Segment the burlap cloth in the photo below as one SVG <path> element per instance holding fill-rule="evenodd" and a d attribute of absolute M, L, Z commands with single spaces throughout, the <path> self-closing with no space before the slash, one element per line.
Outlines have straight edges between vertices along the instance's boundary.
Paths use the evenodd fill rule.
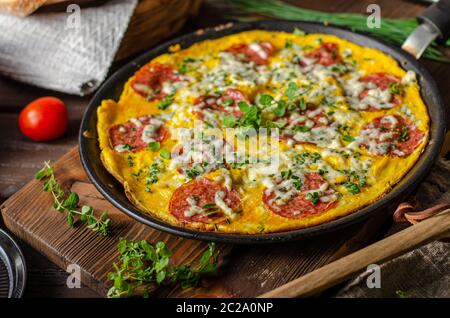
<path fill-rule="evenodd" d="M 0 73 L 13 79 L 41 87 L 72 94 L 85 95 L 95 91 L 104 80 L 113 61 L 138 0 L 112 0 L 101 6 L 81 9 L 78 20 L 75 11 L 53 13 L 42 13 L 23 18 L 5 14 L 0 14 Z"/>
<path fill-rule="evenodd" d="M 369 288 L 366 283 L 368 276 L 373 272 L 365 272 L 351 281 L 337 293 L 335 297 L 450 297 L 450 244 L 436 241 L 427 245 L 380 265 L 381 271 L 381 288 Z M 409 201 L 414 203 L 419 211 L 432 206 L 439 202 L 450 202 L 450 161 L 441 158 L 437 162 L 430 173 L 420 185 L 414 195 Z M 395 225 L 387 235 L 391 234 L 406 225 Z"/>

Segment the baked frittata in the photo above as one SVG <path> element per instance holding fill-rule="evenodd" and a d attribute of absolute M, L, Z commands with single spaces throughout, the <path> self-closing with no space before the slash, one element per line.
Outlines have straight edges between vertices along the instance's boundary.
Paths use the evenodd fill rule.
<path fill-rule="evenodd" d="M 414 72 L 403 70 L 394 59 L 378 50 L 360 46 L 332 35 L 277 32 L 254 30 L 197 43 L 185 49 L 175 46 L 167 53 L 156 57 L 138 71 L 126 84 L 118 101 L 104 100 L 98 110 L 98 131 L 102 162 L 108 171 L 123 184 L 127 197 L 136 207 L 170 224 L 207 231 L 246 234 L 278 232 L 314 226 L 353 213 L 382 197 L 412 168 L 427 144 L 429 132 L 429 119 Z"/>

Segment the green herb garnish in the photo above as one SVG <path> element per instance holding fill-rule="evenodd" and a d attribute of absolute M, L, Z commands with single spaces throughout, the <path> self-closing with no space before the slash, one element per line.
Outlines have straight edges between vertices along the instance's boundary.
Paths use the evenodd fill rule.
<path fill-rule="evenodd" d="M 401 133 L 399 137 L 398 138 L 399 141 L 401 142 L 405 142 L 409 140 L 409 131 L 408 126 L 404 125 L 403 127 L 402 125 Z"/>
<path fill-rule="evenodd" d="M 223 126 L 226 128 L 234 128 L 236 125 L 236 118 L 232 115 L 225 115 L 223 119 Z"/>
<path fill-rule="evenodd" d="M 198 265 L 194 268 L 185 264 L 181 265 L 175 265 L 170 262 L 170 258 L 173 254 L 166 246 L 164 242 L 159 242 L 153 245 L 144 240 L 134 242 L 121 238 L 118 245 L 119 254 L 118 262 L 113 264 L 115 270 L 107 274 L 108 279 L 113 282 L 113 286 L 109 290 L 107 296 L 112 298 L 129 297 L 135 295 L 141 295 L 147 298 L 151 292 L 161 285 L 172 284 L 180 284 L 182 288 L 195 287 L 199 282 L 201 277 L 208 274 L 214 274 L 217 270 L 217 256 L 214 255 L 215 251 L 215 244 L 211 243 L 201 257 Z"/>
<path fill-rule="evenodd" d="M 160 148 L 160 143 L 156 141 L 154 142 L 150 142 L 148 145 L 149 149 L 154 152 L 158 151 Z"/>
<path fill-rule="evenodd" d="M 347 142 L 351 142 L 355 140 L 355 138 L 353 136 L 349 135 L 344 135 L 343 138 L 343 140 Z"/>
<path fill-rule="evenodd" d="M 170 94 L 163 98 L 161 102 L 159 103 L 158 108 L 162 110 L 164 110 L 168 108 L 173 102 L 174 94 Z"/>
<path fill-rule="evenodd" d="M 317 192 L 309 192 L 311 193 L 307 193 L 307 198 L 311 200 L 313 204 L 313 205 L 317 205 L 319 201 L 319 193 Z"/>
<path fill-rule="evenodd" d="M 294 82 L 289 82 L 288 87 L 285 92 L 285 94 L 288 98 L 289 100 L 293 100 L 295 99 L 297 95 L 298 87 L 296 83 Z"/>
<path fill-rule="evenodd" d="M 355 195 L 359 193 L 360 193 L 360 189 L 358 185 L 354 183 L 350 182 L 346 183 L 345 182 L 344 186 L 350 194 Z"/>
<path fill-rule="evenodd" d="M 67 222 L 69 226 L 74 227 L 75 217 L 78 216 L 79 221 L 86 223 L 88 228 L 101 235 L 107 235 L 109 231 L 109 225 L 110 221 L 107 212 L 102 212 L 99 217 L 95 216 L 93 207 L 84 205 L 79 210 L 79 197 L 76 192 L 72 192 L 67 196 L 61 185 L 57 181 L 54 173 L 54 169 L 49 162 L 45 162 L 44 167 L 35 174 L 36 179 L 44 182 L 43 188 L 45 192 L 50 192 L 53 196 L 54 202 L 53 206 L 55 210 L 61 213 L 66 213 L 67 217 Z"/>
<path fill-rule="evenodd" d="M 161 150 L 160 153 L 160 157 L 167 160 L 171 158 L 171 153 L 167 148 L 166 150 L 165 148 Z"/>

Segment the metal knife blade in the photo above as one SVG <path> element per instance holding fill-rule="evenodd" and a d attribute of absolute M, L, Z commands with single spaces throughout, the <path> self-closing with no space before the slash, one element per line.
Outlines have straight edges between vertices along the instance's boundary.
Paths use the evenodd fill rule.
<path fill-rule="evenodd" d="M 435 28 L 426 23 L 422 23 L 411 33 L 403 44 L 402 49 L 406 51 L 412 55 L 418 60 L 422 55 L 428 46 L 440 35 L 439 31 Z"/>

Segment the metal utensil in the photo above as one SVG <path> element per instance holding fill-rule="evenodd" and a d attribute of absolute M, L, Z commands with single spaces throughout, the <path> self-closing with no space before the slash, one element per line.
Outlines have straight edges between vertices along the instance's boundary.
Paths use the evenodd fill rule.
<path fill-rule="evenodd" d="M 445 42 L 450 36 L 450 0 L 440 0 L 440 1 L 432 5 L 416 18 L 420 24 L 413 33 L 412 32 L 402 46 L 402 49 L 413 55 L 417 59 L 419 59 L 429 45 L 436 39 L 441 42 Z"/>
<path fill-rule="evenodd" d="M 26 281 L 26 266 L 24 257 L 19 247 L 12 237 L 4 231 L 0 229 L 0 298 L 20 298 L 23 294 Z"/>

